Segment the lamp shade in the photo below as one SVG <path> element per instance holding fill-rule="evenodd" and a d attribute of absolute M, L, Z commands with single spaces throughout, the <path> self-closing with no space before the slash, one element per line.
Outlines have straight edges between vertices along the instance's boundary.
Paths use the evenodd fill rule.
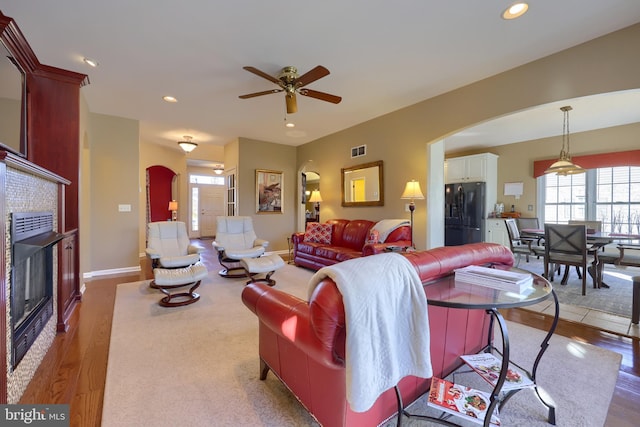
<path fill-rule="evenodd" d="M 177 211 L 178 209 L 178 202 L 174 200 L 173 200 L 169 202 L 168 209 L 170 211 Z"/>
<path fill-rule="evenodd" d="M 424 196 L 422 192 L 418 181 L 413 180 L 408 182 L 407 181 L 404 191 L 401 196 L 401 199 L 412 199 L 410 200 L 419 199 L 424 199 Z"/>
<path fill-rule="evenodd" d="M 323 201 L 321 195 L 319 191 L 320 190 L 313 190 L 309 199 L 309 202 L 314 203 L 324 202 Z"/>

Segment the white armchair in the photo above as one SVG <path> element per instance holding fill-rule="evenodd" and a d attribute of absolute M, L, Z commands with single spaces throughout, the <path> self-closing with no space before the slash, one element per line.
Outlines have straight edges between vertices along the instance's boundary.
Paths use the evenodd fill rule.
<path fill-rule="evenodd" d="M 223 269 L 219 271 L 219 275 L 223 277 L 234 278 L 245 276 L 245 271 L 239 261 L 244 258 L 257 258 L 264 254 L 265 250 L 269 243 L 267 240 L 257 238 L 253 226 L 252 218 L 248 216 L 219 216 L 217 219 L 216 239 L 212 244 L 218 253 L 218 259 Z"/>
<path fill-rule="evenodd" d="M 200 285 L 202 279 L 206 277 L 208 272 L 204 264 L 200 262 L 200 254 L 204 249 L 191 244 L 187 232 L 185 223 L 176 221 L 165 221 L 148 223 L 148 241 L 146 251 L 147 256 L 152 260 L 154 279 L 150 283 L 150 287 L 161 291 L 165 296 L 160 300 L 159 304 L 164 307 L 176 307 L 191 304 L 199 300 L 200 296 L 195 291 Z M 182 292 L 173 292 L 173 288 L 179 288 L 190 285 L 190 290 Z"/>
<path fill-rule="evenodd" d="M 184 222 L 174 221 L 163 221 L 161 222 L 153 222 L 148 224 L 148 239 L 146 251 L 147 256 L 151 259 L 153 268 L 161 267 L 164 268 L 174 268 L 185 267 L 197 263 L 200 259 L 200 254 L 204 249 L 191 244 L 187 232 L 186 226 Z"/>

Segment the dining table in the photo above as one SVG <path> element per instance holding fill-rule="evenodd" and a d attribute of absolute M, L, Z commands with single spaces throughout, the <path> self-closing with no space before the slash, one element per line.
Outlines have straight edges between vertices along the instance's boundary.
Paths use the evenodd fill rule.
<path fill-rule="evenodd" d="M 609 288 L 608 284 L 602 281 L 602 271 L 604 263 L 600 257 L 600 249 L 609 244 L 614 243 L 640 243 L 640 234 L 636 234 L 616 232 L 604 232 L 587 229 L 587 242 L 589 254 L 594 255 L 594 260 L 588 272 L 593 279 L 597 288 Z M 536 228 L 524 228 L 520 230 L 521 237 L 526 237 L 538 239 L 538 241 L 543 242 L 545 235 L 545 230 Z M 565 277 L 568 275 L 565 271 Z"/>

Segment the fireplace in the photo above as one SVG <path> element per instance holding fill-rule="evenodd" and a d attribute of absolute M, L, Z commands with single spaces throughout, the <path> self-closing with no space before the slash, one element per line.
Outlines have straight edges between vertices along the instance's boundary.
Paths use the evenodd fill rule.
<path fill-rule="evenodd" d="M 13 212 L 11 219 L 11 235 L 12 249 L 11 272 L 10 303 L 12 336 L 11 359 L 13 367 L 17 366 L 45 326 L 53 313 L 53 282 L 54 278 L 53 251 L 55 244 L 64 237 L 53 230 L 53 212 L 31 212 L 17 213 Z"/>

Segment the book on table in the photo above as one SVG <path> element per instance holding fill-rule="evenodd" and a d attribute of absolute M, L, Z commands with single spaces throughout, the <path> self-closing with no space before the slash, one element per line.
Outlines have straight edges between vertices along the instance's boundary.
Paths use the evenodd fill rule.
<path fill-rule="evenodd" d="M 495 387 L 501 371 L 502 365 L 502 360 L 492 353 L 481 353 L 477 354 L 465 355 L 460 356 L 463 361 L 491 385 Z M 501 391 L 507 391 L 531 387 L 535 385 L 528 375 L 521 370 L 514 366 L 509 366 Z"/>
<path fill-rule="evenodd" d="M 479 424 L 483 424 L 490 404 L 490 394 L 486 392 L 478 390 L 435 377 L 432 378 L 427 405 L 450 414 L 456 415 Z M 489 423 L 493 426 L 501 426 L 498 416 L 498 412 L 496 407 Z"/>
<path fill-rule="evenodd" d="M 533 281 L 533 276 L 529 273 L 522 273 L 479 266 L 472 265 L 461 268 L 455 270 L 455 280 L 467 283 L 479 285 L 501 290 L 521 293 L 532 287 Z"/>

